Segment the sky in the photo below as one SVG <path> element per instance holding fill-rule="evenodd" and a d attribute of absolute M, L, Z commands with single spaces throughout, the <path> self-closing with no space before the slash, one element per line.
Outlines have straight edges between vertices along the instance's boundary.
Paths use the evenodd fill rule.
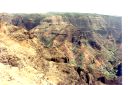
<path fill-rule="evenodd" d="M 0 0 L 0 12 L 15 13 L 38 13 L 55 12 L 71 12 L 88 13 L 95 13 L 100 14 L 113 15 L 117 15 L 121 16 L 123 12 L 121 11 L 123 11 L 121 6 L 120 5 L 122 2 L 122 0 Z"/>

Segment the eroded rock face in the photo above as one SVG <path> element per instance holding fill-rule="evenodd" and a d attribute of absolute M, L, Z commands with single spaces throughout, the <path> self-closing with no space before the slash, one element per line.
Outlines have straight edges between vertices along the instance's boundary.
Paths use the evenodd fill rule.
<path fill-rule="evenodd" d="M 1 85 L 7 84 L 20 85 L 49 85 L 47 84 L 54 85 L 109 85 L 113 84 L 121 85 L 121 77 L 116 78 L 116 72 L 114 69 L 121 61 L 121 55 L 116 56 L 116 53 L 120 53 L 121 47 L 118 43 L 114 42 L 107 38 L 106 39 L 104 34 L 100 33 L 96 30 L 103 30 L 107 32 L 112 30 L 116 30 L 117 32 L 121 29 L 120 25 L 116 26 L 122 21 L 117 22 L 115 21 L 110 21 L 114 23 L 112 25 L 107 22 L 110 20 L 115 20 L 118 18 L 114 17 L 108 20 L 106 16 L 104 17 L 99 15 L 93 16 L 95 15 L 90 15 L 86 16 L 80 15 L 76 17 L 75 15 L 70 16 L 64 15 L 56 15 L 51 16 L 46 16 L 39 25 L 29 31 L 24 28 L 26 27 L 19 26 L 15 26 L 11 24 L 7 25 L 2 23 L 0 30 L 4 30 L 0 32 L 0 72 L 3 72 L 0 77 Z M 113 31 L 112 31 L 113 39 L 118 39 L 114 36 Z M 116 28 L 109 28 L 114 25 Z M 115 29 L 119 27 L 118 30 Z M 118 35 L 121 33 L 117 33 Z"/>
<path fill-rule="evenodd" d="M 64 24 L 68 24 L 68 22 L 66 21 L 64 21 L 63 17 L 58 15 L 59 16 L 51 16 L 44 19 L 42 23 L 46 23 L 58 25 L 59 24 L 63 25 Z"/>

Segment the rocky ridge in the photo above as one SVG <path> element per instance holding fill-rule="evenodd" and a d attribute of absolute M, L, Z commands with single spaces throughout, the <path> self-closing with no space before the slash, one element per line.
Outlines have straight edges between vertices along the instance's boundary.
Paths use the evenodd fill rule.
<path fill-rule="evenodd" d="M 0 78 L 1 82 L 1 85 L 50 85 L 106 85 L 121 85 L 121 77 L 116 75 L 116 68 L 121 62 L 121 42 L 117 43 L 117 42 L 121 35 L 121 18 L 119 17 L 106 16 L 96 15 L 86 15 L 58 14 L 54 14 L 47 16 L 40 19 L 40 23 L 30 30 L 29 30 L 24 26 L 16 26 L 9 21 L 4 20 L 0 22 L 0 61 L 0 72 L 3 72 Z M 25 16 L 24 14 L 23 21 L 19 23 L 24 25 Z M 38 21 L 37 18 L 33 18 L 33 21 Z M 16 18 L 11 17 L 12 20 Z"/>

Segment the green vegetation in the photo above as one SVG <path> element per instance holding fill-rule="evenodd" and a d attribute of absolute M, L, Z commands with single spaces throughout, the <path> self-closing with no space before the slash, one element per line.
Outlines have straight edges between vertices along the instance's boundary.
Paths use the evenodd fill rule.
<path fill-rule="evenodd" d="M 53 38 L 42 37 L 41 41 L 43 42 L 46 47 L 51 47 L 52 46 Z"/>

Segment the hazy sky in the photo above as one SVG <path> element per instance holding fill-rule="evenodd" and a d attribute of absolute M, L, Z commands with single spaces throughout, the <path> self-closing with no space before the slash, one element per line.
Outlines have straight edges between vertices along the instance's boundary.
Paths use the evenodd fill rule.
<path fill-rule="evenodd" d="M 37 13 L 54 12 L 76 12 L 93 13 L 105 14 L 114 15 L 122 15 L 122 7 L 120 5 L 122 0 L 44 0 L 46 1 L 42 0 L 0 0 L 0 12 L 17 13 Z"/>

